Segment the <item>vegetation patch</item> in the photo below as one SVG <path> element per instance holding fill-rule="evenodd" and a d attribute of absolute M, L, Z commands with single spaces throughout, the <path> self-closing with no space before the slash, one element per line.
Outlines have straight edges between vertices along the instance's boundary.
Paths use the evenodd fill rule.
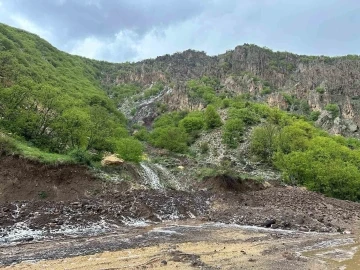
<path fill-rule="evenodd" d="M 334 119 L 339 116 L 340 112 L 339 106 L 336 104 L 328 104 L 325 106 L 325 110 L 327 110 L 331 115 L 333 119 Z"/>
<path fill-rule="evenodd" d="M 117 110 L 117 104 L 125 98 L 139 93 L 141 89 L 139 85 L 133 84 L 122 84 L 100 88 L 99 77 L 103 70 L 108 68 L 107 64 L 67 54 L 57 50 L 45 41 L 36 36 L 1 24 L 0 33 L 1 52 L 0 57 L 0 98 L 1 102 L 0 111 L 0 127 L 6 133 L 11 133 L 13 137 L 18 138 L 15 143 L 19 153 L 30 158 L 52 163 L 57 161 L 66 162 L 77 160 L 66 154 L 83 151 L 103 153 L 108 152 L 116 152 L 119 141 L 130 136 L 127 130 L 127 121 L 122 113 Z M 2 152 L 11 152 L 11 148 L 6 150 L 3 146 Z"/>
<path fill-rule="evenodd" d="M 266 124 L 255 129 L 252 134 L 251 143 L 251 150 L 253 154 L 263 161 L 273 165 L 283 173 L 284 178 L 288 183 L 296 185 L 302 185 L 311 190 L 323 193 L 328 196 L 356 201 L 360 201 L 360 166 L 359 168 L 360 155 L 359 140 L 349 139 L 339 136 L 331 136 L 325 132 L 314 127 L 312 124 L 301 119 L 291 118 L 284 115 L 284 119 L 277 119 L 279 121 L 269 118 Z"/>

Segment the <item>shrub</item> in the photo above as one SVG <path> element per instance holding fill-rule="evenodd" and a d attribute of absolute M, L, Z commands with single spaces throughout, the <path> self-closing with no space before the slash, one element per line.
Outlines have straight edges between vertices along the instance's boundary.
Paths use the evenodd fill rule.
<path fill-rule="evenodd" d="M 260 122 L 260 117 L 251 109 L 253 108 L 246 107 L 248 108 L 243 108 L 239 109 L 231 108 L 229 111 L 229 118 L 234 119 L 241 119 L 245 124 L 250 125 Z"/>
<path fill-rule="evenodd" d="M 317 93 L 322 94 L 323 94 L 325 93 L 325 89 L 322 87 L 318 87 L 315 89 Z"/>
<path fill-rule="evenodd" d="M 312 121 L 317 121 L 321 113 L 320 111 L 312 111 L 310 114 L 309 119 Z"/>
<path fill-rule="evenodd" d="M 310 110 L 310 106 L 306 100 L 299 100 L 299 104 L 297 109 L 299 113 L 307 115 L 308 113 L 309 115 Z"/>
<path fill-rule="evenodd" d="M 287 113 L 277 108 L 273 108 L 269 111 L 269 115 L 267 117 L 269 123 L 280 126 L 282 127 L 290 124 L 293 122 L 293 118 Z"/>
<path fill-rule="evenodd" d="M 159 114 L 166 113 L 164 112 L 168 111 L 168 105 L 160 102 L 157 102 L 156 105 L 157 109 L 157 113 Z"/>
<path fill-rule="evenodd" d="M 187 86 L 189 90 L 189 94 L 190 98 L 203 100 L 207 104 L 215 102 L 219 99 L 216 95 L 215 88 L 219 88 L 220 87 L 219 82 L 217 79 L 208 77 L 205 76 L 199 80 L 191 80 L 187 82 Z"/>
<path fill-rule="evenodd" d="M 265 86 L 261 92 L 261 95 L 266 95 L 271 93 L 272 92 L 270 87 Z"/>
<path fill-rule="evenodd" d="M 147 128 L 142 127 L 140 128 L 138 129 L 140 130 L 135 131 L 134 136 L 136 138 L 141 141 L 147 141 L 149 137 L 149 132 L 145 129 Z"/>
<path fill-rule="evenodd" d="M 280 153 L 275 156 L 275 166 L 282 171 L 285 179 L 292 184 L 297 184 L 306 186 L 311 190 L 323 193 L 327 195 L 341 199 L 355 200 L 356 201 L 360 200 L 360 172 L 358 166 L 360 159 L 360 151 L 351 150 L 347 147 L 336 142 L 333 138 L 318 136 L 309 140 L 307 150 L 299 151 L 294 151 L 285 155 Z"/>
<path fill-rule="evenodd" d="M 186 114 L 186 112 L 170 112 L 172 113 L 168 113 L 164 114 L 157 118 L 153 124 L 153 128 L 163 127 L 168 126 L 177 126 L 179 122 Z"/>
<path fill-rule="evenodd" d="M 187 151 L 188 149 L 187 144 L 188 140 L 188 136 L 183 128 L 175 127 L 170 126 L 168 127 L 163 127 L 155 128 L 150 135 L 150 140 L 149 138 L 150 143 L 156 147 L 164 148 L 174 152 L 183 153 Z"/>
<path fill-rule="evenodd" d="M 127 161 L 136 162 L 140 162 L 143 152 L 143 146 L 138 140 L 131 138 L 126 138 L 122 139 L 118 139 L 116 142 L 116 153 L 123 159 Z"/>
<path fill-rule="evenodd" d="M 80 149 L 73 149 L 69 154 L 76 162 L 82 164 L 87 165 L 91 165 L 92 161 L 92 159 L 91 154 L 87 151 Z"/>
<path fill-rule="evenodd" d="M 0 133 L 0 156 L 11 155 L 16 152 L 17 148 L 15 144 L 10 138 L 6 137 Z"/>
<path fill-rule="evenodd" d="M 288 126 L 285 126 L 279 133 L 277 143 L 280 151 L 284 153 L 289 153 L 293 151 L 302 151 L 307 149 L 309 139 L 313 138 L 317 133 L 316 129 L 310 124 L 304 121 L 300 120 Z"/>
<path fill-rule="evenodd" d="M 250 149 L 252 153 L 258 157 L 263 161 L 267 162 L 271 162 L 273 156 L 277 148 L 277 138 L 279 131 L 278 126 L 269 123 L 262 126 L 255 128 L 252 134 L 251 138 Z"/>
<path fill-rule="evenodd" d="M 49 196 L 48 195 L 45 191 L 40 191 L 38 194 L 39 198 L 41 199 L 45 199 Z"/>
<path fill-rule="evenodd" d="M 266 118 L 267 117 L 268 117 L 271 111 L 271 109 L 267 104 L 255 103 L 251 105 L 252 110 L 260 117 Z"/>
<path fill-rule="evenodd" d="M 205 121 L 207 129 L 212 129 L 218 127 L 220 127 L 222 124 L 220 116 L 217 112 L 214 106 L 210 105 L 209 104 L 206 108 L 204 116 L 205 116 Z"/>
<path fill-rule="evenodd" d="M 227 98 L 226 98 L 222 100 L 222 103 L 221 107 L 224 108 L 228 108 L 230 106 L 231 102 L 231 100 Z"/>
<path fill-rule="evenodd" d="M 179 127 L 185 130 L 189 136 L 190 141 L 188 142 L 193 143 L 200 135 L 201 131 L 204 127 L 205 126 L 205 122 L 203 116 L 199 117 L 189 115 L 183 119 L 179 122 Z"/>
<path fill-rule="evenodd" d="M 243 134 L 244 124 L 242 120 L 240 119 L 228 119 L 223 127 L 223 142 L 232 148 L 236 148 L 241 139 Z"/>
<path fill-rule="evenodd" d="M 284 93 L 283 92 L 283 96 L 285 100 L 288 105 L 292 105 L 293 104 L 295 100 L 294 96 Z"/>
<path fill-rule="evenodd" d="M 207 142 L 202 142 L 200 145 L 200 150 L 201 154 L 203 154 L 208 153 L 209 149 L 209 143 Z"/>
<path fill-rule="evenodd" d="M 331 115 L 333 119 L 339 116 L 340 111 L 338 105 L 336 104 L 330 104 L 332 103 L 325 105 L 325 110 L 327 110 Z"/>
<path fill-rule="evenodd" d="M 192 133 L 193 131 L 197 131 L 202 130 L 205 125 L 205 122 L 203 118 L 201 117 L 195 117 L 187 116 L 179 122 L 179 126 L 185 129 L 188 134 Z"/>

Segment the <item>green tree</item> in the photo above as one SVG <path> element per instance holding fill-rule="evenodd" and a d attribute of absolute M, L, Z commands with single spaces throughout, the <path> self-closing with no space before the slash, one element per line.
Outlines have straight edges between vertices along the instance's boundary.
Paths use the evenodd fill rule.
<path fill-rule="evenodd" d="M 164 148 L 169 150 L 175 152 L 183 153 L 187 151 L 188 147 L 187 148 L 187 143 L 189 139 L 184 129 L 177 127 L 173 127 L 169 126 L 171 127 L 162 127 L 156 128 L 151 132 L 150 137 L 150 143 L 157 147 Z"/>
<path fill-rule="evenodd" d="M 238 109 L 234 108 L 229 109 L 229 117 L 235 119 L 242 119 L 243 122 L 248 125 L 252 125 L 260 122 L 260 118 L 258 114 L 257 113 L 253 111 L 251 107 L 246 107 L 248 108 L 242 108 Z"/>
<path fill-rule="evenodd" d="M 217 112 L 214 106 L 210 105 L 209 104 L 206 108 L 204 115 L 205 119 L 205 122 L 207 129 L 211 129 L 219 127 L 223 124 L 222 123 L 220 116 Z"/>
<path fill-rule="evenodd" d="M 242 138 L 244 128 L 244 124 L 242 120 L 240 119 L 230 119 L 226 121 L 224 126 L 223 127 L 223 142 L 232 148 L 237 148 L 238 144 Z"/>
<path fill-rule="evenodd" d="M 342 199 L 356 200 L 360 200 L 360 170 L 359 172 L 360 152 L 357 150 L 352 150 L 330 137 L 316 136 L 308 141 L 308 148 L 295 151 L 286 154 L 279 152 L 275 155 L 274 162 L 277 168 L 282 171 L 285 179 L 292 184 L 303 185 L 314 191 L 320 192 L 330 196 Z"/>
<path fill-rule="evenodd" d="M 155 119 L 155 121 L 152 126 L 155 128 L 169 126 L 178 126 L 180 120 L 184 117 L 186 113 L 184 112 L 172 112 L 161 115 L 160 117 L 159 117 Z"/>
<path fill-rule="evenodd" d="M 286 126 L 279 132 L 278 141 L 279 150 L 285 153 L 289 153 L 293 151 L 299 151 L 306 150 L 308 145 L 309 140 L 314 137 L 318 133 L 314 126 L 302 120 L 299 120 L 288 126 Z"/>
<path fill-rule="evenodd" d="M 140 162 L 142 157 L 143 151 L 143 147 L 141 143 L 137 140 L 132 138 L 123 138 L 125 139 L 120 139 L 116 140 L 116 153 L 123 159 L 127 161 L 136 162 Z"/>
<path fill-rule="evenodd" d="M 205 124 L 205 122 L 203 118 L 197 117 L 186 117 L 179 122 L 179 126 L 184 128 L 186 131 L 189 134 L 195 131 L 199 131 L 202 130 Z"/>
<path fill-rule="evenodd" d="M 277 140 L 279 132 L 279 128 L 276 125 L 269 123 L 261 126 L 254 129 L 251 138 L 250 148 L 251 152 L 257 156 L 262 160 L 271 163 L 273 156 L 277 149 Z"/>
<path fill-rule="evenodd" d="M 61 148 L 65 148 L 69 143 L 72 148 L 86 148 L 88 144 L 88 139 L 89 131 L 91 123 L 90 116 L 87 112 L 79 108 L 71 108 L 64 111 L 61 116 L 54 125 L 55 131 L 57 135 L 58 139 L 58 143 Z"/>

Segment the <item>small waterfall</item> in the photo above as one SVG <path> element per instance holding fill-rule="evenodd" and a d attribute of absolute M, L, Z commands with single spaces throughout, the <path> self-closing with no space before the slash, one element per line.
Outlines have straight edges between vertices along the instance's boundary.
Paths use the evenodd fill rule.
<path fill-rule="evenodd" d="M 143 162 L 141 162 L 140 165 L 145 173 L 143 175 L 145 183 L 149 185 L 151 188 L 156 189 L 162 189 L 163 187 L 160 182 L 160 180 L 156 172 L 149 167 L 148 165 Z"/>
<path fill-rule="evenodd" d="M 186 186 L 181 184 L 173 174 L 165 167 L 159 164 L 145 162 L 141 162 L 140 165 L 142 169 L 142 171 L 141 175 L 144 181 L 147 185 L 153 189 L 163 189 L 167 187 L 172 188 L 178 190 L 185 190 Z"/>
<path fill-rule="evenodd" d="M 159 169 L 161 173 L 166 179 L 166 180 L 169 185 L 177 190 L 184 190 L 185 188 L 181 186 L 181 185 L 179 182 L 171 172 L 166 168 L 159 164 L 155 164 L 155 167 Z"/>

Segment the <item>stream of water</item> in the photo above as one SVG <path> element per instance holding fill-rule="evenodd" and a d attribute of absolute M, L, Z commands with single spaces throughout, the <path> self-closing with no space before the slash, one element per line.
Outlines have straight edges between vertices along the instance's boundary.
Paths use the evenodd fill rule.
<path fill-rule="evenodd" d="M 145 183 L 151 187 L 153 189 L 163 189 L 163 185 L 160 183 L 160 179 L 156 172 L 150 168 L 150 166 L 143 162 L 141 162 L 140 165 L 142 168 L 144 172 L 143 176 Z"/>

